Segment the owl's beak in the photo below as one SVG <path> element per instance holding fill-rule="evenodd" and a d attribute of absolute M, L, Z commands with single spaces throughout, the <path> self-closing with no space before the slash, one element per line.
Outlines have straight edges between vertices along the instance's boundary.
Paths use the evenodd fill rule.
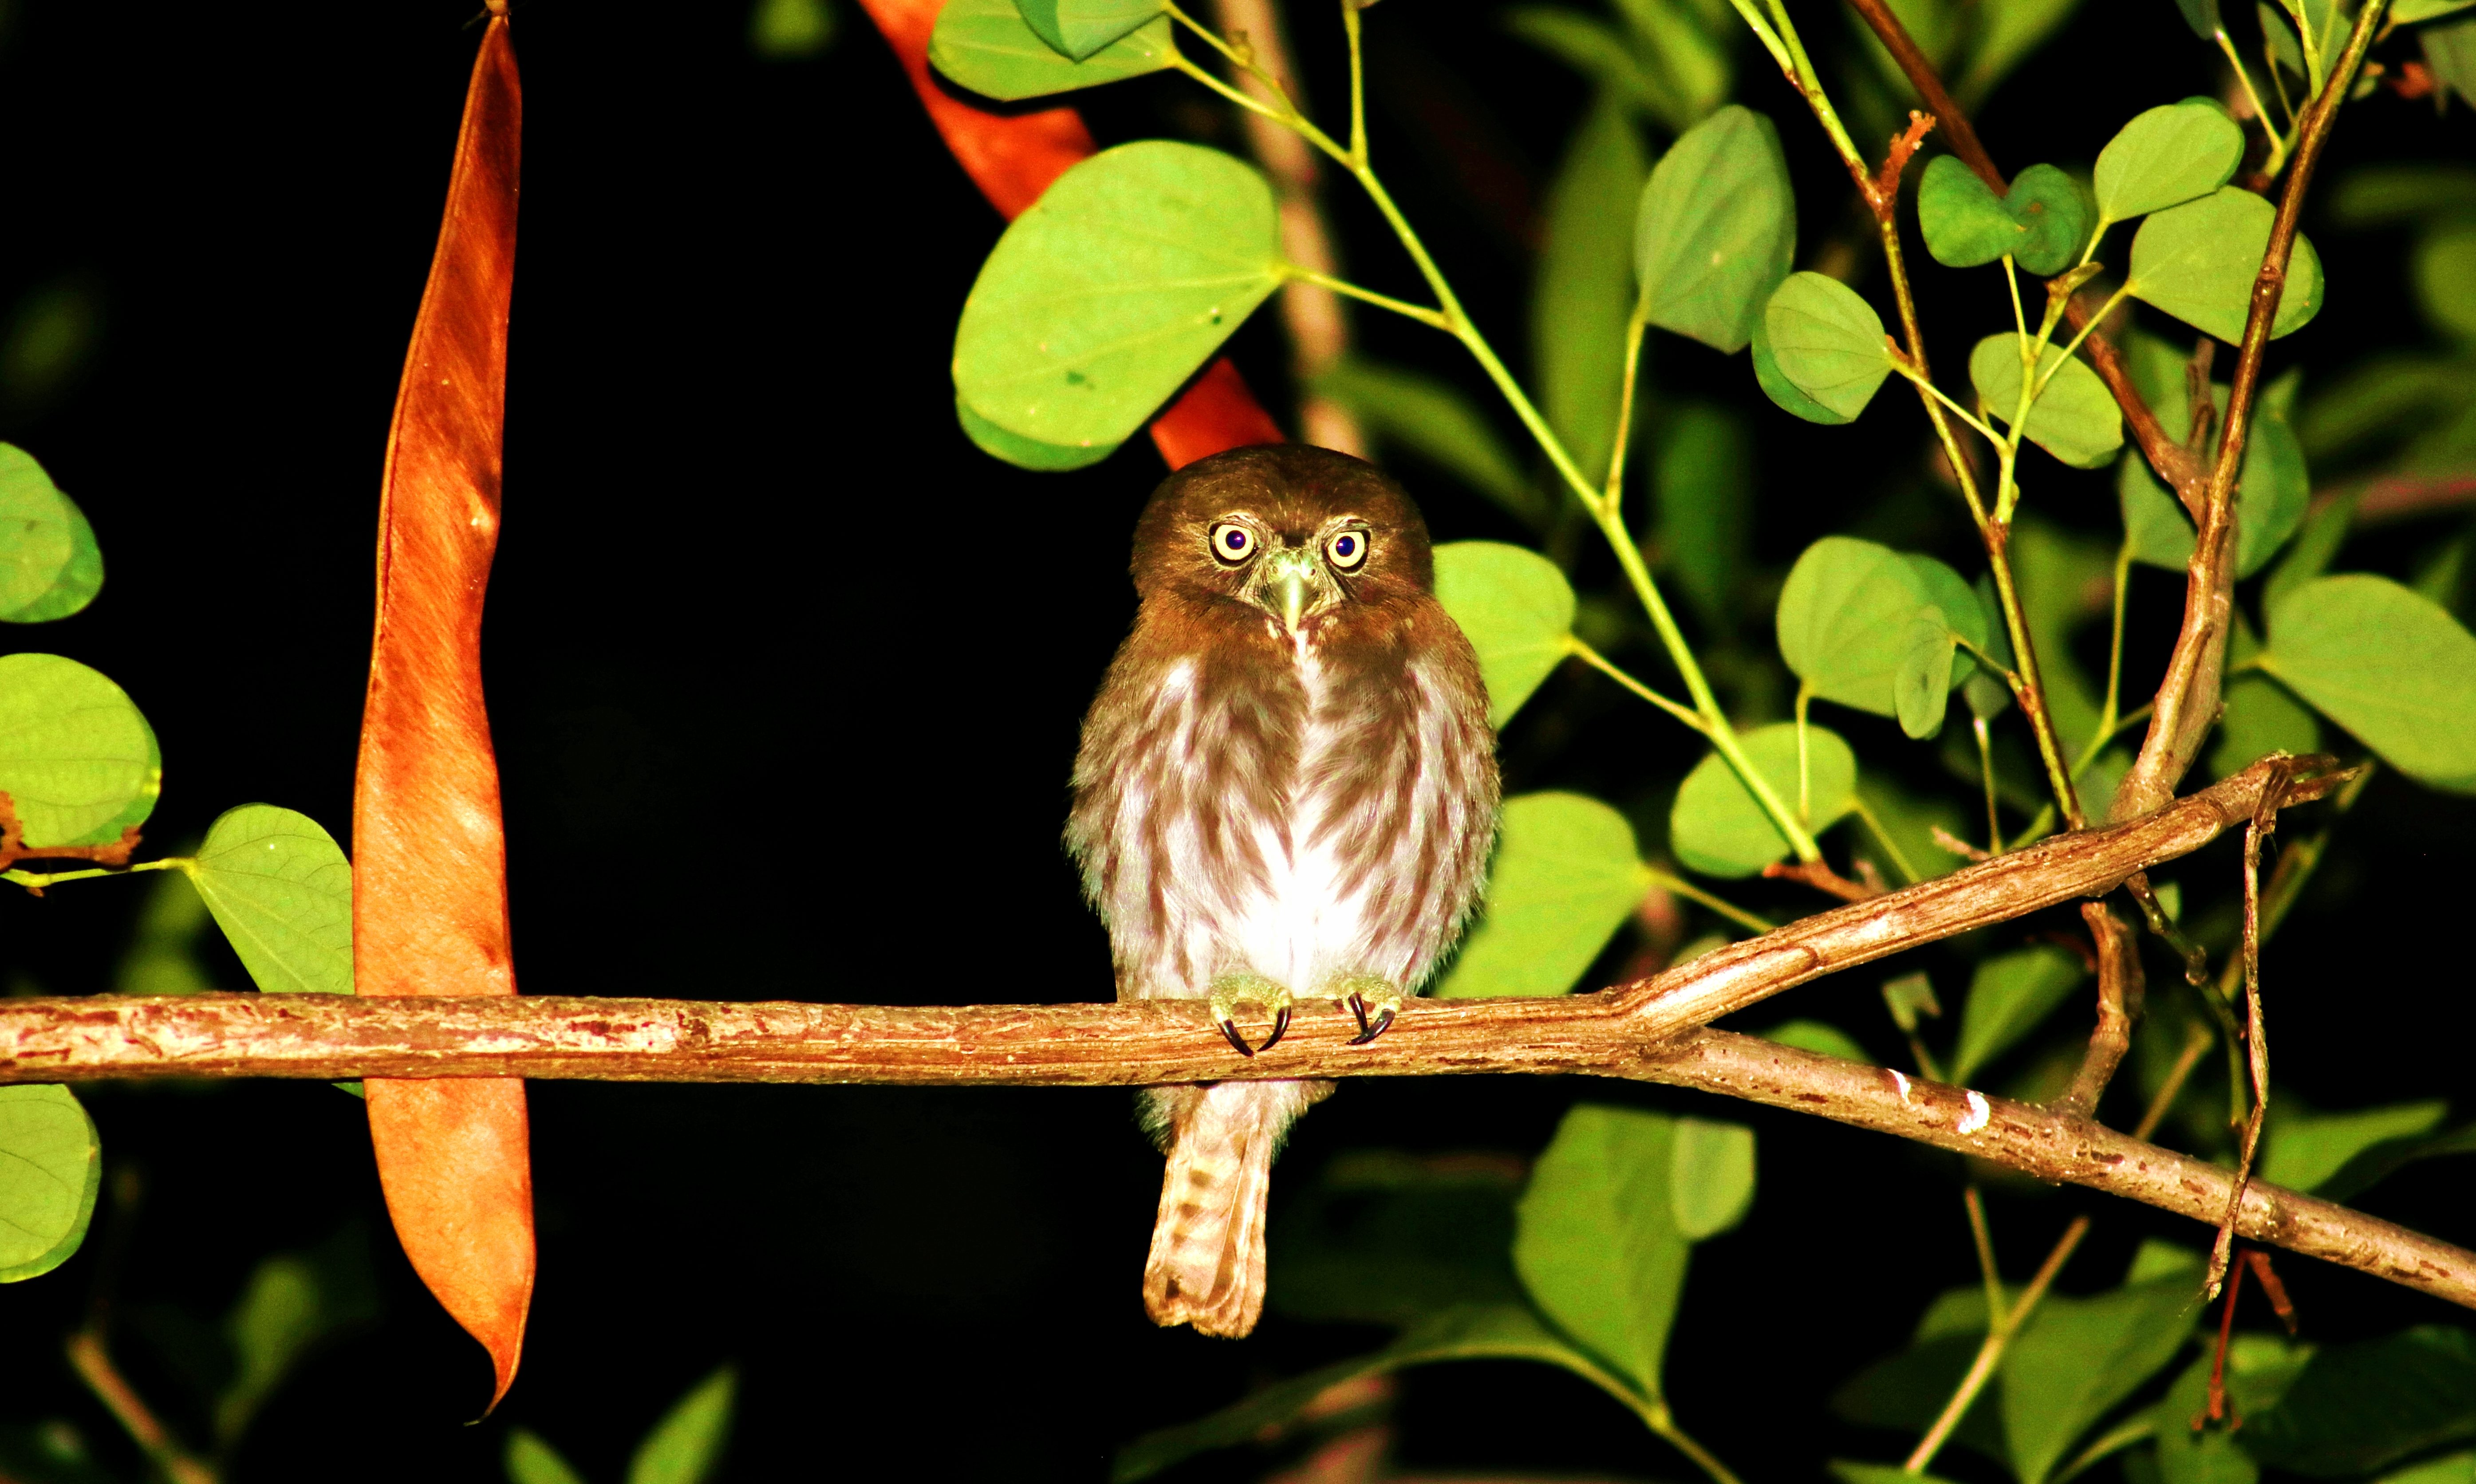
<path fill-rule="evenodd" d="M 1314 549 L 1279 549 L 1264 556 L 1253 597 L 1258 606 L 1280 622 L 1287 633 L 1298 635 L 1306 617 L 1321 608 L 1331 595 L 1332 583 Z"/>

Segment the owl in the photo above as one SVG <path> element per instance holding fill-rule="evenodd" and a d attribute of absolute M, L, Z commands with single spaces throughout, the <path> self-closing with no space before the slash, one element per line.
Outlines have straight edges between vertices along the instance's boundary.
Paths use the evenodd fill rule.
<path fill-rule="evenodd" d="M 1472 646 L 1434 597 L 1429 536 L 1411 498 L 1373 464 L 1326 449 L 1280 444 L 1235 450 L 1188 465 L 1159 485 L 1137 522 L 1132 565 L 1139 613 L 1083 723 L 1066 843 L 1110 935 L 1119 1000 L 1204 999 L 1230 1043 L 1250 1056 L 1280 1040 L 1296 998 L 1330 1000 L 1356 1015 L 1359 1045 L 1379 1036 L 1458 935 L 1478 896 L 1496 828 L 1499 788 L 1485 689 Z M 1234 1338 L 1251 1332 L 1263 1308 L 1268 1170 L 1290 1124 L 1333 1088 L 1329 1081 L 1270 1080 L 1158 1088 L 1142 1094 L 1142 1118 L 1168 1160 L 1144 1281 L 1145 1303 L 1154 1322 Z M 1250 1047 L 1238 1023 L 1242 1007 L 1270 1019 L 1262 1045 Z"/>

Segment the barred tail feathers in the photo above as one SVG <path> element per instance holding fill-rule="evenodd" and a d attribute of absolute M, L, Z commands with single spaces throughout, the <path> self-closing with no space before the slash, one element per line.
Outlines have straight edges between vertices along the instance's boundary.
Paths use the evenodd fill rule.
<path fill-rule="evenodd" d="M 1222 1082 L 1155 1092 L 1148 1111 L 1160 1122 L 1168 1157 L 1160 1202 L 1144 1278 L 1144 1299 L 1151 1318 L 1165 1327 L 1189 1323 L 1201 1334 L 1237 1339 L 1250 1333 L 1260 1318 L 1266 1290 L 1265 1224 L 1271 1165 L 1288 1126 L 1305 1107 L 1330 1093 L 1330 1082 Z"/>

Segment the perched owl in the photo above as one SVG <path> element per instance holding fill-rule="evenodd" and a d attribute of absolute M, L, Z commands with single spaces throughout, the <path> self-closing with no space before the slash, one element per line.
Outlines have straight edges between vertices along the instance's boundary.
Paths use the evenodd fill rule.
<path fill-rule="evenodd" d="M 1430 543 L 1419 512 L 1400 486 L 1366 461 L 1314 447 L 1280 445 L 1234 450 L 1187 466 L 1158 486 L 1136 527 L 1132 570 L 1141 606 L 1084 723 L 1066 840 L 1110 935 L 1120 999 L 1207 998 L 1222 1030 L 1243 1053 L 1254 1054 L 1235 1022 L 1242 1004 L 1270 1017 L 1267 1050 L 1286 1029 L 1294 996 L 1333 1000 L 1354 1011 L 1363 1044 L 1384 1031 L 1404 997 L 1419 991 L 1474 906 L 1496 828 L 1499 786 L 1484 687 L 1472 646 L 1433 596 Z M 1263 1308 L 1268 1169 L 1290 1123 L 1332 1089 L 1328 1081 L 1252 1081 L 1154 1089 L 1142 1095 L 1145 1120 L 1169 1158 L 1143 1289 L 1154 1322 L 1234 1338 L 1250 1332 Z"/>

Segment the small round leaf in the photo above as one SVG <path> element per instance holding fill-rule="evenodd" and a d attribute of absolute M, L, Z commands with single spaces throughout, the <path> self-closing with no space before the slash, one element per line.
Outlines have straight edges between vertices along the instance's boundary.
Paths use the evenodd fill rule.
<path fill-rule="evenodd" d="M 1161 13 L 1078 62 L 1049 46 L 1029 28 L 1011 0 L 948 0 L 938 16 L 929 44 L 929 59 L 939 73 L 960 86 L 992 98 L 1012 101 L 1087 87 L 1165 69 L 1174 64 L 1177 55 L 1170 18 Z"/>
<path fill-rule="evenodd" d="M 48 1273 L 74 1254 L 85 1238 L 96 1201 L 100 1178 L 100 1141 L 91 1119 L 66 1087 L 20 1083 L 0 1088 L 0 1282 L 19 1281 Z"/>
<path fill-rule="evenodd" d="M 2134 237 L 2129 286 L 2131 294 L 2231 345 L 2241 342 L 2253 285 L 2262 266 L 2276 210 L 2264 198 L 2232 186 L 2151 216 Z M 2273 339 L 2298 330 L 2317 313 L 2324 292 L 2317 254 L 2300 233 L 2293 241 L 2288 275 L 2270 333 Z"/>
<path fill-rule="evenodd" d="M 8 793 L 29 847 L 111 845 L 150 814 L 161 788 L 161 757 L 152 730 L 122 689 L 103 675 L 73 660 L 39 653 L 0 655 L 0 792 Z"/>
<path fill-rule="evenodd" d="M 2031 407 L 2025 429 L 2026 437 L 2064 462 L 2077 468 L 2098 468 L 2112 458 L 2123 442 L 2120 408 L 2095 372 L 2077 358 L 2066 359 L 2060 346 L 2043 345 L 2040 372 L 2051 377 Z M 1985 336 L 1972 350 L 1968 365 L 1971 383 L 1993 415 L 2008 424 L 2017 411 L 2022 388 L 2021 337 L 2016 332 Z"/>
<path fill-rule="evenodd" d="M 1696 766 L 1680 788 L 1671 814 L 1671 847 L 1679 862 L 1705 875 L 1725 878 L 1750 877 L 1789 854 L 1789 843 L 1721 754 L 1714 751 Z M 1846 742 L 1827 728 L 1807 726 L 1810 811 L 1805 822 L 1810 831 L 1820 832 L 1854 809 L 1856 763 Z M 1740 743 L 1749 761 L 1793 810 L 1798 798 L 1797 727 L 1793 723 L 1778 723 L 1740 733 Z"/>
<path fill-rule="evenodd" d="M 1572 650 L 1571 630 L 1577 605 L 1571 584 L 1552 561 L 1526 548 L 1493 542 L 1468 541 L 1444 544 L 1434 550 L 1435 595 L 1476 650 L 1490 701 L 1492 726 L 1501 728 Z"/>
<path fill-rule="evenodd" d="M 1016 0 L 1018 13 L 1028 28 L 1051 48 L 1078 63 L 1156 17 L 1166 18 L 1162 0 Z"/>
<path fill-rule="evenodd" d="M 2243 153 L 2243 133 L 2225 111 L 2211 101 L 2195 99 L 2150 109 L 2133 118 L 2102 150 L 2095 164 L 2093 185 L 2098 211 L 2105 222 L 2127 221 L 2216 191 L 2233 177 Z"/>
<path fill-rule="evenodd" d="M 978 414 L 958 394 L 955 403 L 958 425 L 975 446 L 993 457 L 1021 468 L 1042 472 L 1066 472 L 1088 467 L 1108 458 L 1120 445 L 1066 446 L 1044 443 L 1007 432 Z"/>
<path fill-rule="evenodd" d="M 259 988 L 265 992 L 353 993 L 351 867 L 338 846 L 318 823 L 294 811 L 262 804 L 229 809 L 215 821 L 188 871 L 200 894 Z"/>
<path fill-rule="evenodd" d="M 101 556 L 84 516 L 33 458 L 13 445 L 0 443 L 0 622 L 39 622 L 67 616 L 86 606 L 102 584 Z"/>
<path fill-rule="evenodd" d="M 1007 432 L 1054 446 L 1114 446 L 1134 433 L 1283 281 L 1277 221 L 1271 186 L 1257 169 L 1223 152 L 1165 139 L 1122 145 L 1076 164 L 1010 226 L 983 266 L 964 308 L 955 344 L 954 378 L 959 396 L 989 422 Z"/>
<path fill-rule="evenodd" d="M 1640 904 L 1648 886 L 1629 823 L 1610 805 L 1577 794 L 1551 792 L 1519 796 L 1505 802 L 1499 837 L 1480 918 L 1450 972 L 1434 993 L 1438 998 L 1550 997 L 1569 992 L 1628 915 Z"/>
<path fill-rule="evenodd" d="M 1825 426 L 1840 426 L 1853 421 L 1805 394 L 1781 372 L 1770 343 L 1766 315 L 1757 315 L 1750 346 L 1750 359 L 1759 387 L 1780 408 L 1804 420 Z"/>
<path fill-rule="evenodd" d="M 1845 421 L 1860 414 L 1893 367 L 1881 319 L 1869 305 L 1847 286 L 1823 275 L 1808 271 L 1792 274 L 1771 296 L 1765 313 L 1765 328 L 1777 369 L 1795 387 Z"/>
<path fill-rule="evenodd" d="M 2431 785 L 2458 792 L 2476 792 L 2476 640 L 2446 609 L 2392 581 L 2366 573 L 2319 578 L 2289 592 L 2269 616 L 2269 644 L 2258 660 L 2265 669 L 2402 772 Z"/>
<path fill-rule="evenodd" d="M 1747 345 L 1770 290 L 1788 274 L 1795 238 L 1795 200 L 1776 129 L 1770 120 L 1741 106 L 1729 104 L 1687 132 L 1653 168 L 1637 203 L 1634 260 L 1647 322 L 1732 354 Z"/>
<path fill-rule="evenodd" d="M 1816 541 L 1799 556 L 1783 587 L 1776 613 L 1777 641 L 1785 662 L 1817 697 L 1877 715 L 1895 715 L 1893 680 L 1909 642 L 1911 622 L 1930 601 L 1916 568 L 1892 549 L 1851 537 L 1831 536 Z"/>
<path fill-rule="evenodd" d="M 1993 262 L 2009 253 L 2024 270 L 2045 276 L 2061 271 L 2076 257 L 2090 226 L 2088 206 L 2074 181 L 2053 165 L 2038 164 L 2023 170 L 2001 199 L 1956 157 L 1939 155 L 1928 165 L 1919 185 L 1918 203 L 1919 221 L 1930 254 L 1946 266 L 1968 267 Z"/>

